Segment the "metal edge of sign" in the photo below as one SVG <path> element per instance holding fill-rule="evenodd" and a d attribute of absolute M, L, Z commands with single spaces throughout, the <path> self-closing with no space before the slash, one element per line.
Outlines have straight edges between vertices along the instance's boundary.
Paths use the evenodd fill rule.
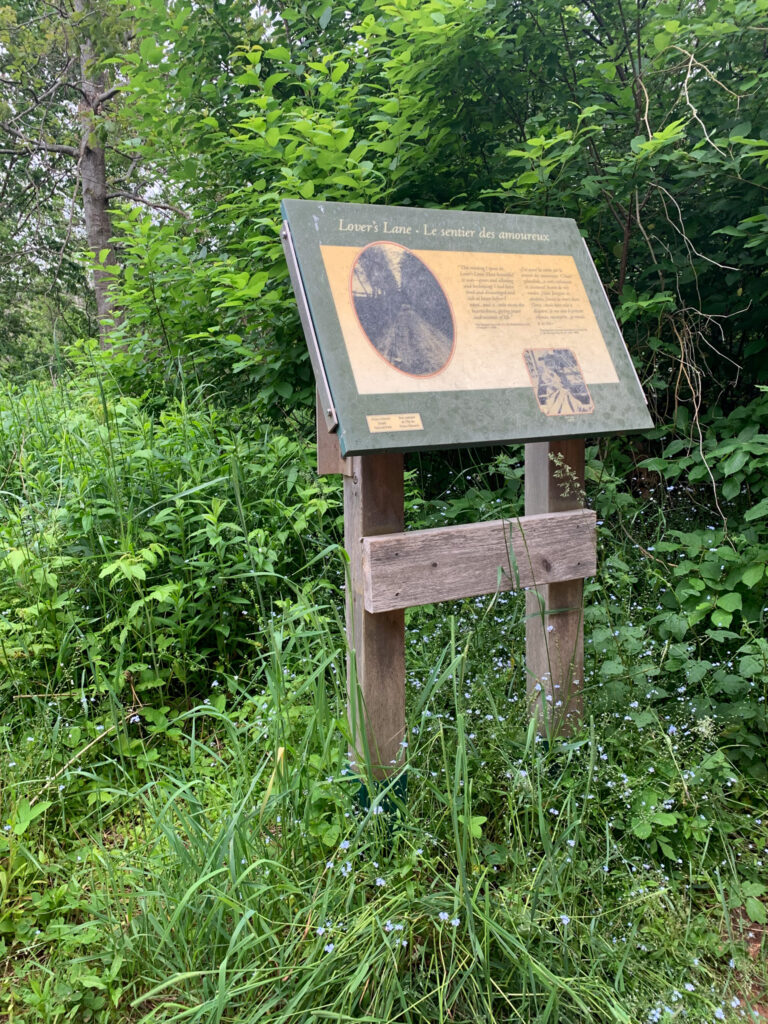
<path fill-rule="evenodd" d="M 315 330 L 303 281 L 288 221 L 284 220 L 281 227 L 280 235 L 292 285 L 296 298 L 298 309 L 321 402 L 321 407 L 328 432 L 332 433 L 337 430 L 339 422 Z"/>

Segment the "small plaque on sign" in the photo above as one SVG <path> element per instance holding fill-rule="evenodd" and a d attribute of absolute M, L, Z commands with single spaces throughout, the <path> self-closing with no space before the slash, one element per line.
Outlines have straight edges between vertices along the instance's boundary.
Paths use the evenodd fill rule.
<path fill-rule="evenodd" d="M 399 413 L 395 414 L 366 416 L 368 427 L 371 433 L 424 430 L 420 413 Z"/>
<path fill-rule="evenodd" d="M 640 384 L 588 251 L 574 220 L 285 200 L 284 241 L 319 386 L 327 391 L 327 406 L 338 419 L 339 442 L 344 455 L 381 450 L 435 448 L 638 431 L 652 426 Z"/>

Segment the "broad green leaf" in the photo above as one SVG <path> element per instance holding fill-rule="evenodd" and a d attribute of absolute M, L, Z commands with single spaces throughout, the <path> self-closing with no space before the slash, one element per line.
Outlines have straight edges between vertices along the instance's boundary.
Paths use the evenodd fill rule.
<path fill-rule="evenodd" d="M 768 916 L 765 905 L 755 897 L 751 896 L 746 899 L 744 906 L 747 914 L 751 921 L 757 924 L 765 925 L 768 921 Z"/>
<path fill-rule="evenodd" d="M 749 459 L 749 453 L 743 450 L 735 451 L 735 452 L 724 461 L 721 465 L 722 470 L 725 475 L 729 476 L 741 469 L 746 464 Z"/>
<path fill-rule="evenodd" d="M 142 58 L 152 65 L 158 63 L 162 60 L 163 54 L 163 50 L 152 37 L 146 37 L 140 42 L 139 50 Z"/>
<path fill-rule="evenodd" d="M 678 816 L 674 813 L 661 811 L 663 812 L 657 812 L 652 815 L 652 823 L 667 827 L 677 824 Z"/>
<path fill-rule="evenodd" d="M 736 593 L 729 593 L 718 598 L 716 603 L 718 607 L 730 612 L 741 610 L 742 606 L 742 598 L 740 594 Z"/>
<path fill-rule="evenodd" d="M 471 816 L 469 822 L 466 821 L 464 815 L 458 815 L 458 818 L 463 824 L 468 826 L 470 833 L 473 838 L 478 839 L 482 837 L 482 826 L 487 820 L 487 816 Z"/>
<path fill-rule="evenodd" d="M 23 798 L 16 807 L 16 821 L 13 827 L 14 834 L 19 835 L 24 834 L 31 823 L 48 809 L 51 805 L 51 801 L 42 801 L 32 805 L 27 798 Z"/>
<path fill-rule="evenodd" d="M 10 566 L 12 570 L 16 573 L 26 560 L 26 552 L 20 548 L 16 548 L 10 550 L 6 556 L 6 560 Z"/>
<path fill-rule="evenodd" d="M 667 48 L 671 40 L 669 33 L 661 32 L 655 35 L 653 39 L 654 46 L 657 52 L 660 52 Z"/>
<path fill-rule="evenodd" d="M 744 570 L 741 578 L 743 583 L 748 587 L 753 587 L 765 576 L 765 567 L 762 565 L 753 565 Z"/>
<path fill-rule="evenodd" d="M 768 498 L 763 498 L 758 504 L 754 506 L 746 512 L 744 518 L 748 521 L 752 521 L 756 519 L 768 516 Z"/>
<path fill-rule="evenodd" d="M 733 615 L 721 609 L 716 609 L 712 612 L 711 619 L 713 625 L 722 628 L 728 628 L 733 620 Z"/>
<path fill-rule="evenodd" d="M 745 898 L 750 896 L 759 898 L 765 894 L 767 890 L 764 884 L 757 882 L 743 882 L 740 887 L 742 895 Z"/>

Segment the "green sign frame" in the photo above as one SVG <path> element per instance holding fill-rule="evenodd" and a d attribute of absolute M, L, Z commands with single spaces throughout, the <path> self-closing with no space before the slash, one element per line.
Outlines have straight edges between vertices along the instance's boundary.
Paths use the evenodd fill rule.
<path fill-rule="evenodd" d="M 292 200 L 283 202 L 283 241 L 321 399 L 327 430 L 337 430 L 342 455 L 515 443 L 636 432 L 653 427 L 643 391 L 591 256 L 575 222 L 571 219 Z"/>

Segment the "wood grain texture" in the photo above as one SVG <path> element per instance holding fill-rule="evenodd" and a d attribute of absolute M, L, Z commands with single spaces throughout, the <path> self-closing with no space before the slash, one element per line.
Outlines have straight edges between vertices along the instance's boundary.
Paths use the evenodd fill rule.
<path fill-rule="evenodd" d="M 374 613 L 509 590 L 513 590 L 593 575 L 596 570 L 595 512 L 580 509 L 569 513 L 528 516 L 514 519 L 377 536 L 365 536 L 362 544 L 365 608 Z"/>
<path fill-rule="evenodd" d="M 317 469 L 318 475 L 325 475 L 340 474 L 346 476 L 351 474 L 351 470 L 348 460 L 341 457 L 338 435 L 336 431 L 330 432 L 327 427 L 325 416 L 323 412 L 319 390 L 316 388 L 316 428 L 317 450 Z"/>
<path fill-rule="evenodd" d="M 351 754 L 359 766 L 368 762 L 375 778 L 384 778 L 402 766 L 404 760 L 405 714 L 405 637 L 404 612 L 400 609 L 372 615 L 364 606 L 363 538 L 402 530 L 404 525 L 403 454 L 396 453 L 357 456 L 348 458 L 351 475 L 344 478 L 345 547 L 349 557 L 349 578 L 347 586 L 348 715 L 353 743 Z"/>
<path fill-rule="evenodd" d="M 531 713 L 537 717 L 539 731 L 546 736 L 567 735 L 577 729 L 581 720 L 584 647 L 583 622 L 583 579 L 575 579 L 538 585 L 526 594 L 526 653 L 527 689 Z M 562 513 L 582 505 L 584 480 L 584 440 L 568 440 L 526 444 L 525 469 L 525 514 Z"/>

